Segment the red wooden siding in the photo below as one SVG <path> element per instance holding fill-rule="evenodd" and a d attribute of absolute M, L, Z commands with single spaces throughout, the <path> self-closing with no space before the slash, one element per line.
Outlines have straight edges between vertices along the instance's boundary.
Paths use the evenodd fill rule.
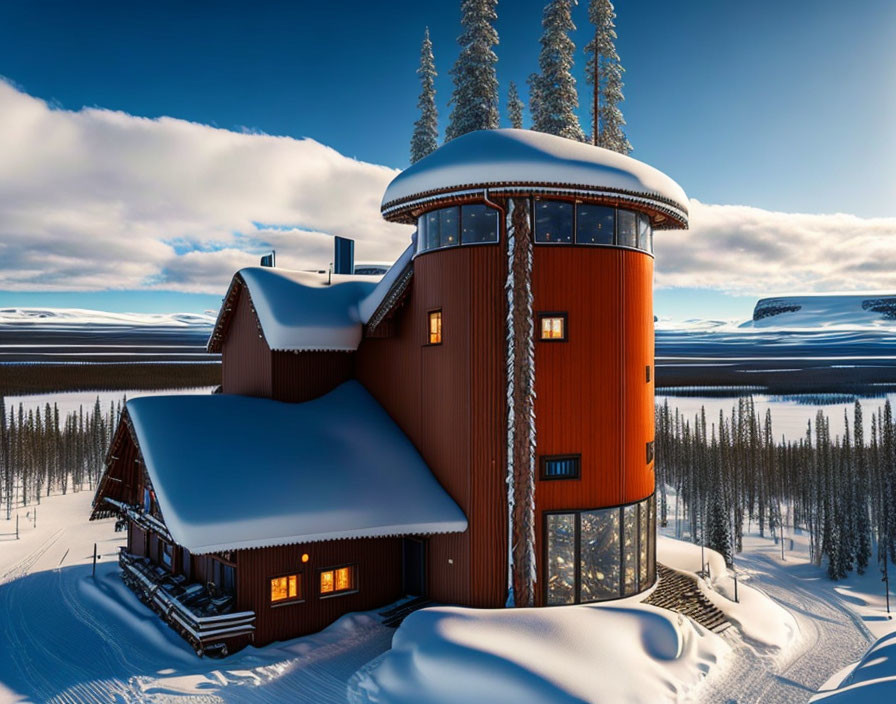
<path fill-rule="evenodd" d="M 297 403 L 314 399 L 327 393 L 354 376 L 354 352 L 330 351 L 305 351 L 301 352 L 273 351 L 271 355 L 273 398 L 280 401 Z"/>
<path fill-rule="evenodd" d="M 429 595 L 436 600 L 480 606 L 501 606 L 506 598 L 506 517 L 503 512 L 506 404 L 504 398 L 504 294 L 505 269 L 502 246 L 476 246 L 433 252 L 417 257 L 409 300 L 395 316 L 395 337 L 364 339 L 355 360 L 357 377 L 405 431 L 444 488 L 467 515 L 471 528 L 462 534 L 432 536 L 428 542 L 427 566 Z M 442 310 L 442 345 L 427 345 L 428 311 Z"/>
<path fill-rule="evenodd" d="M 654 439 L 653 369 L 650 384 L 646 380 L 646 365 L 653 365 L 652 258 L 643 253 L 621 249 L 536 246 L 533 269 L 534 311 L 568 312 L 568 342 L 536 342 L 536 424 L 538 472 L 543 455 L 581 454 L 581 478 L 576 480 L 538 480 L 536 488 L 536 554 L 542 559 L 543 513 L 548 510 L 585 509 L 629 503 L 648 497 L 654 490 L 653 465 L 646 462 L 646 442 Z M 544 604 L 543 584 L 537 584 L 537 604 Z"/>
<path fill-rule="evenodd" d="M 347 612 L 369 610 L 389 604 L 402 596 L 402 542 L 400 538 L 353 539 L 240 551 L 236 552 L 237 578 L 237 610 L 253 610 L 256 614 L 256 631 L 254 645 L 260 646 L 276 640 L 282 640 L 321 630 Z M 319 570 L 350 564 L 356 565 L 357 592 L 322 598 L 319 593 Z M 299 573 L 304 601 L 272 605 L 270 601 L 270 577 Z M 301 560 L 302 553 L 309 554 L 309 561 L 304 564 Z"/>
<path fill-rule="evenodd" d="M 252 311 L 247 291 L 244 286 L 239 294 L 235 310 L 231 313 L 232 319 L 222 346 L 222 389 L 224 393 L 270 398 L 272 394 L 272 362 L 270 349 L 261 335 L 254 312 Z"/>

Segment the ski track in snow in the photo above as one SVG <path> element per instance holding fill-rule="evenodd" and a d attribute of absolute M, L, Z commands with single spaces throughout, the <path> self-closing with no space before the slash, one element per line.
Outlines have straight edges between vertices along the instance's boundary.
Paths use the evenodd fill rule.
<path fill-rule="evenodd" d="M 794 616 L 800 630 L 800 637 L 792 652 L 777 658 L 768 654 L 762 654 L 738 635 L 731 635 L 728 639 L 735 651 L 726 673 L 708 681 L 700 699 L 705 704 L 746 704 L 752 702 L 783 704 L 805 704 L 831 675 L 850 663 L 859 660 L 874 639 L 859 617 L 849 610 L 834 593 L 816 586 L 820 579 L 816 568 L 804 564 L 780 565 L 764 554 L 742 554 L 737 557 L 739 574 L 748 573 L 752 576 L 749 584 L 770 596 Z"/>

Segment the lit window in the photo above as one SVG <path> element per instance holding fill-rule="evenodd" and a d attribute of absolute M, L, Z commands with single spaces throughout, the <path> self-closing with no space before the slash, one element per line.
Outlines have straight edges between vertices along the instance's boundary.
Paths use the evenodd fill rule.
<path fill-rule="evenodd" d="M 542 479 L 576 479 L 580 477 L 580 466 L 581 462 L 580 455 L 564 455 L 560 456 L 546 456 L 541 458 L 541 475 Z"/>
<path fill-rule="evenodd" d="M 271 603 L 278 603 L 288 601 L 301 600 L 299 575 L 293 574 L 270 579 L 271 591 Z"/>
<path fill-rule="evenodd" d="M 320 573 L 320 591 L 321 595 L 332 595 L 355 590 L 355 578 L 353 565 L 340 568 L 325 570 Z"/>
<path fill-rule="evenodd" d="M 539 335 L 541 340 L 550 341 L 565 341 L 567 337 L 566 323 L 567 319 L 566 314 L 556 313 L 548 313 L 539 315 L 540 323 L 540 330 Z"/>
<path fill-rule="evenodd" d="M 442 343 L 442 312 L 439 310 L 430 312 L 428 318 L 429 322 L 428 335 L 428 340 L 429 344 L 433 345 Z"/>

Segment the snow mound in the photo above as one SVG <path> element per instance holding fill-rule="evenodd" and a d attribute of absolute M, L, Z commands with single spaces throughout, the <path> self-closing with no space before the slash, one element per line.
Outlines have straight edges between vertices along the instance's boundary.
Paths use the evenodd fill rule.
<path fill-rule="evenodd" d="M 213 314 L 172 313 L 162 314 L 128 313 L 116 313 L 84 309 L 66 308 L 38 308 L 18 307 L 0 309 L 0 325 L 10 324 L 41 325 L 110 325 L 156 327 L 208 327 L 214 324 L 215 318 Z"/>
<path fill-rule="evenodd" d="M 480 610 L 456 607 L 441 607 L 422 610 L 410 615 L 395 634 L 391 651 L 357 675 L 350 687 L 350 700 L 357 704 L 376 702 L 383 704 L 464 704 L 487 701 L 494 704 L 610 702 L 651 703 L 675 701 L 692 696 L 706 676 L 731 652 L 724 640 L 676 614 L 640 604 L 622 606 L 588 605 L 534 609 Z"/>
<path fill-rule="evenodd" d="M 780 655 L 789 651 L 799 638 L 799 628 L 791 613 L 780 606 L 767 595 L 745 583 L 743 575 L 739 576 L 737 595 L 738 601 L 734 600 L 734 579 L 729 573 L 722 555 L 706 547 L 702 553 L 709 567 L 709 574 L 706 579 L 697 579 L 701 591 L 738 629 L 744 638 L 756 645 Z M 700 571 L 701 549 L 699 545 L 658 535 L 657 550 L 657 560 L 668 567 L 695 576 Z"/>
<path fill-rule="evenodd" d="M 822 693 L 812 698 L 810 702 L 823 702 L 827 704 L 850 704 L 890 702 L 896 701 L 896 633 L 892 633 L 876 641 L 835 690 Z"/>
<path fill-rule="evenodd" d="M 166 524 L 174 540 L 196 554 L 344 538 L 461 532 L 468 528 L 464 514 L 438 482 L 408 438 L 361 384 L 351 379 L 324 396 L 304 403 L 283 403 L 273 400 L 226 394 L 141 397 L 127 402 L 127 409 Z"/>
<path fill-rule="evenodd" d="M 878 293 L 857 294 L 824 294 L 774 297 L 760 299 L 754 308 L 753 319 L 743 324 L 743 328 L 770 328 L 801 329 L 869 327 L 896 328 L 896 293 Z"/>

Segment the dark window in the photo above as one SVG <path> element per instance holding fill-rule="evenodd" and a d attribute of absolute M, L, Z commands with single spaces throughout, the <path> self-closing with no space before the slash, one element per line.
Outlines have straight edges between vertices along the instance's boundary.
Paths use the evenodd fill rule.
<path fill-rule="evenodd" d="M 580 477 L 580 455 L 559 455 L 557 456 L 545 456 L 541 458 L 541 477 L 546 480 L 553 479 L 576 479 Z"/>
<path fill-rule="evenodd" d="M 652 253 L 652 230 L 649 218 L 646 214 L 640 213 L 638 216 L 638 240 L 637 245 L 639 249 Z"/>
<path fill-rule="evenodd" d="M 273 578 L 270 579 L 270 600 L 272 604 L 302 601 L 303 598 L 302 589 L 302 577 L 301 573 L 297 573 Z"/>
<path fill-rule="evenodd" d="M 535 199 L 535 241 L 541 243 L 555 243 L 568 244 L 573 242 L 573 203 L 561 201 Z"/>
<path fill-rule="evenodd" d="M 181 572 L 188 580 L 192 580 L 192 557 L 190 552 L 186 548 L 182 548 L 182 553 Z"/>
<path fill-rule="evenodd" d="M 235 595 L 235 570 L 233 566 L 224 563 L 216 559 L 212 559 L 212 580 L 216 589 L 219 594 Z"/>
<path fill-rule="evenodd" d="M 567 319 L 567 313 L 538 313 L 539 323 L 538 335 L 540 340 L 561 342 L 568 340 Z"/>
<path fill-rule="evenodd" d="M 620 209 L 617 213 L 617 244 L 621 246 L 635 248 L 638 246 L 637 224 L 638 218 L 638 214 L 634 212 Z"/>
<path fill-rule="evenodd" d="M 356 566 L 350 565 L 341 567 L 325 569 L 320 572 L 320 593 L 322 597 L 331 596 L 357 591 L 357 583 Z"/>
<path fill-rule="evenodd" d="M 429 345 L 437 345 L 442 343 L 442 314 L 441 310 L 437 310 L 429 312 L 428 317 L 428 333 L 427 337 Z"/>
<path fill-rule="evenodd" d="M 462 205 L 461 212 L 462 233 L 461 240 L 463 244 L 494 242 L 498 241 L 498 211 L 483 204 Z"/>
<path fill-rule="evenodd" d="M 576 244 L 596 244 L 613 245 L 615 234 L 615 209 L 610 207 L 586 204 L 578 204 L 576 208 Z"/>
<path fill-rule="evenodd" d="M 172 545 L 164 541 L 160 541 L 160 558 L 162 563 L 171 570 L 173 567 L 173 561 L 174 549 Z"/>
<path fill-rule="evenodd" d="M 651 367 L 650 365 L 646 365 L 646 381 L 648 384 L 651 380 Z"/>
<path fill-rule="evenodd" d="M 421 251 L 456 245 L 459 243 L 459 207 L 450 207 L 432 211 L 426 214 L 423 236 L 424 245 Z"/>
<path fill-rule="evenodd" d="M 655 441 L 651 441 L 646 443 L 646 463 L 649 464 L 654 461 L 655 455 Z"/>

